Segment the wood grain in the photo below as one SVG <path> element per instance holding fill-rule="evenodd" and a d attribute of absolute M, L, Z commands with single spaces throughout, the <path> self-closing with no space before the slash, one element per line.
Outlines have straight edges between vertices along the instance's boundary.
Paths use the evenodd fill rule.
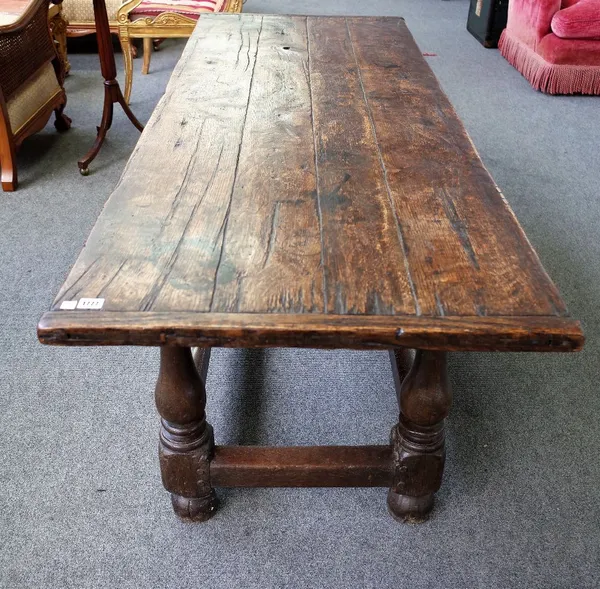
<path fill-rule="evenodd" d="M 569 319 L 557 317 L 480 318 L 445 317 L 441 318 L 411 317 L 318 315 L 314 314 L 278 314 L 160 313 L 131 312 L 127 313 L 61 311 L 45 313 L 38 327 L 38 337 L 42 343 L 64 345 L 163 345 L 213 347 L 292 347 L 374 349 L 401 347 L 437 350 L 492 351 L 544 351 L 569 352 L 581 349 L 584 341 L 579 324 Z"/>
<path fill-rule="evenodd" d="M 230 31 L 211 19 L 203 28 L 205 36 L 191 38 L 174 73 L 166 93 L 159 103 L 129 161 L 120 182 L 108 202 L 82 253 L 59 295 L 59 299 L 83 297 L 87 292 L 106 299 L 106 309 L 121 310 L 134 304 L 136 310 L 194 309 L 208 311 L 210 307 L 236 173 L 261 22 L 261 18 L 244 18 L 233 42 Z"/>
<path fill-rule="evenodd" d="M 326 446 L 298 447 L 216 446 L 214 457 L 210 464 L 210 477 L 213 485 L 219 487 L 366 487 L 389 486 L 393 478 L 392 447 L 388 446 Z"/>
<path fill-rule="evenodd" d="M 315 164 L 312 150 L 311 105 L 309 81 L 307 74 L 307 50 L 305 20 L 263 17 L 252 85 L 248 99 L 247 116 L 230 210 L 225 229 L 226 236 L 218 268 L 214 298 L 209 310 L 220 312 L 306 312 L 323 311 L 325 297 L 321 264 L 321 234 L 315 185 Z"/>
<path fill-rule="evenodd" d="M 428 315 L 563 315 L 565 308 L 554 286 L 548 278 L 508 205 L 484 167 L 455 112 L 430 69 L 424 65 L 419 49 L 409 35 L 397 33 L 406 29 L 402 22 L 391 19 L 372 19 L 366 22 L 348 19 L 347 26 L 361 76 L 373 126 L 381 152 L 389 190 L 407 245 L 407 263 L 412 271 L 421 312 Z"/>
<path fill-rule="evenodd" d="M 202 345 L 274 345 L 361 347 L 412 345 L 427 349 L 495 349 L 570 350 L 581 348 L 583 338 L 579 324 L 568 316 L 565 306 L 501 193 L 485 169 L 461 123 L 425 61 L 402 19 L 264 16 L 246 14 L 202 17 L 166 90 L 80 256 L 40 328 L 40 337 L 48 343 L 128 343 L 154 345 L 170 340 Z M 104 297 L 103 312 L 59 312 L 63 300 Z"/>
<path fill-rule="evenodd" d="M 328 19 L 307 19 L 309 57 L 308 66 L 313 108 L 318 192 L 322 214 L 324 263 L 327 289 L 328 309 L 337 314 L 393 314 L 397 312 L 412 314 L 418 313 L 419 304 L 412 289 L 412 280 L 405 262 L 402 240 L 397 228 L 397 221 L 387 193 L 378 146 L 369 121 L 368 109 L 361 90 L 360 73 L 356 65 L 346 27 L 332 26 Z"/>

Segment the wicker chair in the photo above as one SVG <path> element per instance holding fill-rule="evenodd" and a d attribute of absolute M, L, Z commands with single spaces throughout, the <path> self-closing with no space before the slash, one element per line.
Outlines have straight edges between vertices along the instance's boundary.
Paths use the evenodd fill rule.
<path fill-rule="evenodd" d="M 0 168 L 2 188 L 6 191 L 12 191 L 17 188 L 16 151 L 26 137 L 42 129 L 48 121 L 53 111 L 56 115 L 55 127 L 60 131 L 69 129 L 71 120 L 62 113 L 66 103 L 66 96 L 62 83 L 64 79 L 64 70 L 51 36 L 48 21 L 49 0 L 31 0 L 26 10 L 15 21 L 0 26 Z"/>
<path fill-rule="evenodd" d="M 191 36 L 198 18 L 204 13 L 226 12 L 235 13 L 241 12 L 243 0 L 125 0 L 117 13 L 118 31 L 125 63 L 125 75 L 124 94 L 125 100 L 129 102 L 132 87 L 133 67 L 131 48 L 131 40 L 135 38 L 142 38 L 144 45 L 144 61 L 141 73 L 147 74 L 149 70 L 153 40 L 168 38 L 186 38 Z"/>

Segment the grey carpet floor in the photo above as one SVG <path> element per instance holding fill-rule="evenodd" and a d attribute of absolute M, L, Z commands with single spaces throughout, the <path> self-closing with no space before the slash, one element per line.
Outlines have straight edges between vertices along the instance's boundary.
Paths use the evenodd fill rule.
<path fill-rule="evenodd" d="M 532 91 L 526 81 L 493 50 L 485 50 L 465 31 L 467 0 L 385 0 L 324 2 L 320 0 L 248 0 L 245 11 L 286 13 L 403 15 L 430 63 L 574 315 L 582 320 L 588 339 L 586 350 L 576 355 L 454 354 L 450 366 L 455 401 L 448 423 L 448 461 L 432 520 L 420 526 L 400 526 L 386 514 L 384 489 L 302 490 L 232 490 L 221 492 L 222 508 L 208 524 L 186 526 L 175 519 L 160 481 L 156 452 L 158 419 L 152 402 L 158 355 L 154 349 L 60 349 L 38 345 L 34 329 L 74 261 L 137 140 L 137 133 L 120 113 L 89 178 L 80 177 L 75 163 L 92 142 L 101 107 L 101 81 L 95 54 L 71 54 L 73 69 L 67 85 L 73 130 L 58 136 L 51 127 L 27 141 L 19 155 L 21 190 L 0 195 L 0 586 L 4 588 L 277 588 L 281 587 L 374 588 L 591 588 L 600 586 L 600 398 L 599 394 L 600 279 L 600 98 L 550 97 Z M 384 443 L 397 415 L 387 354 L 285 350 L 259 352 L 216 350 L 208 376 L 209 414 L 219 443 L 312 444 Z M 154 57 L 151 75 L 141 77 L 137 60 L 132 107 L 146 121 L 163 90 L 184 43 L 169 40 Z"/>

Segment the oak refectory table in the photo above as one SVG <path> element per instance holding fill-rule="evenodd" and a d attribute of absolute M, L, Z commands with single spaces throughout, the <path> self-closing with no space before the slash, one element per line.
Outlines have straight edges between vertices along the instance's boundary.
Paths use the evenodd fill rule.
<path fill-rule="evenodd" d="M 179 517 L 200 521 L 209 518 L 216 508 L 215 486 L 388 486 L 388 506 L 396 519 L 414 521 L 425 519 L 441 481 L 444 462 L 444 422 L 451 400 L 446 368 L 448 351 L 510 351 L 571 352 L 584 345 L 580 325 L 572 319 L 510 208 L 480 160 L 461 123 L 401 18 L 268 17 L 250 14 L 202 16 L 162 98 L 51 310 L 42 317 L 37 331 L 43 344 L 160 346 L 161 358 L 155 399 L 161 418 L 159 453 L 163 481 Z M 205 414 L 205 377 L 212 346 L 390 349 L 401 411 L 389 445 L 354 447 L 216 447 Z"/>

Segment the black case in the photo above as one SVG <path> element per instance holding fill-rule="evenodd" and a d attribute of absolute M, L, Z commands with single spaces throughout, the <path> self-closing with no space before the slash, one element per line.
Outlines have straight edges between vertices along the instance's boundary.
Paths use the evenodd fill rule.
<path fill-rule="evenodd" d="M 467 30 L 486 47 L 491 48 L 497 47 L 502 30 L 506 27 L 508 10 L 508 0 L 471 0 L 470 5 L 467 23 Z"/>

